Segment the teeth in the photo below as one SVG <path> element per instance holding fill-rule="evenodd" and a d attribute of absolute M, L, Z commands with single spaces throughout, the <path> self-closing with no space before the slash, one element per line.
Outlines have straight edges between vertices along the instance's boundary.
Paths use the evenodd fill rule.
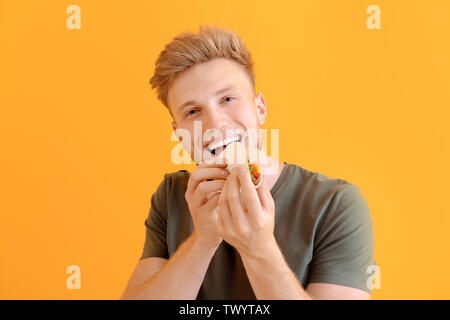
<path fill-rule="evenodd" d="M 208 151 L 212 153 L 217 147 L 221 147 L 229 144 L 236 141 L 240 141 L 240 136 L 234 136 L 236 137 L 231 137 L 220 141 L 214 142 L 207 146 Z"/>

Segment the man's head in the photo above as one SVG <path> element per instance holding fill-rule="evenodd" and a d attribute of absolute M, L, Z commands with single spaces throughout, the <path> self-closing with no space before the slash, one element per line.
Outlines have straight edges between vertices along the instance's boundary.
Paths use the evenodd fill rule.
<path fill-rule="evenodd" d="M 253 64 L 250 53 L 238 34 L 230 30 L 207 26 L 201 27 L 198 33 L 183 33 L 172 40 L 161 53 L 156 62 L 155 74 L 150 81 L 152 88 L 157 88 L 159 99 L 168 109 L 173 119 L 172 125 L 173 129 L 184 129 L 190 131 L 191 143 L 190 150 L 194 150 L 194 145 L 201 146 L 203 151 L 221 138 L 217 135 L 218 131 L 225 140 L 228 129 L 249 130 L 258 130 L 265 121 L 266 109 L 264 98 L 261 93 L 255 96 L 255 88 Z M 202 129 L 202 134 L 209 130 L 215 129 L 217 134 L 210 137 L 200 137 L 200 141 L 194 141 L 194 121 L 201 121 Z M 248 145 L 248 137 L 244 142 Z"/>

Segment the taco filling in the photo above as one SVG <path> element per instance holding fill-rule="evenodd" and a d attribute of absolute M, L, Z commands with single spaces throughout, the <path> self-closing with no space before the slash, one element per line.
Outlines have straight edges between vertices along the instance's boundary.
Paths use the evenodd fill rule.
<path fill-rule="evenodd" d="M 252 182 L 256 188 L 260 187 L 262 183 L 263 177 L 261 167 L 258 163 L 258 154 L 259 150 L 255 148 L 250 148 L 248 153 L 244 144 L 238 141 L 233 141 L 227 145 L 225 149 L 217 157 L 213 158 L 212 163 L 220 163 L 217 161 L 224 160 L 227 165 L 227 170 L 231 173 L 235 166 L 241 166 L 247 164 L 249 172 Z"/>
<path fill-rule="evenodd" d="M 261 174 L 261 170 L 259 165 L 255 164 L 251 164 L 249 160 L 248 162 L 248 165 L 250 174 L 252 181 L 255 186 L 258 185 L 259 181 L 259 178 Z"/>

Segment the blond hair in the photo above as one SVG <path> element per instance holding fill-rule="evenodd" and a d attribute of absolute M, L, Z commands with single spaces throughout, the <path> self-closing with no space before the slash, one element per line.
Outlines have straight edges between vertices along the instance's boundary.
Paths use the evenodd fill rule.
<path fill-rule="evenodd" d="M 177 74 L 197 64 L 203 63 L 216 58 L 224 58 L 229 59 L 237 63 L 246 73 L 250 81 L 254 92 L 255 87 L 254 64 L 250 53 L 242 39 L 235 31 L 213 26 L 205 25 L 207 26 L 199 26 L 199 33 L 187 32 L 183 32 L 166 45 L 164 49 L 159 56 L 155 63 L 155 72 L 150 81 L 152 89 L 157 88 L 157 97 L 166 107 L 173 116 L 168 105 L 168 91 L 170 87 L 175 79 Z"/>

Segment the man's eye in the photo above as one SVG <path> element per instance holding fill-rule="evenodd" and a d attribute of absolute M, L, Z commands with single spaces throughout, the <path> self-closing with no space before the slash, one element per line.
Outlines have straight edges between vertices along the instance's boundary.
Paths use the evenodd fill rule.
<path fill-rule="evenodd" d="M 189 116 L 193 114 L 194 114 L 194 112 L 198 110 L 195 109 L 193 109 L 189 110 L 188 112 L 186 112 L 185 116 Z"/>
<path fill-rule="evenodd" d="M 228 99 L 235 99 L 232 97 L 226 97 L 223 99 L 227 102 L 228 102 L 232 101 Z"/>

